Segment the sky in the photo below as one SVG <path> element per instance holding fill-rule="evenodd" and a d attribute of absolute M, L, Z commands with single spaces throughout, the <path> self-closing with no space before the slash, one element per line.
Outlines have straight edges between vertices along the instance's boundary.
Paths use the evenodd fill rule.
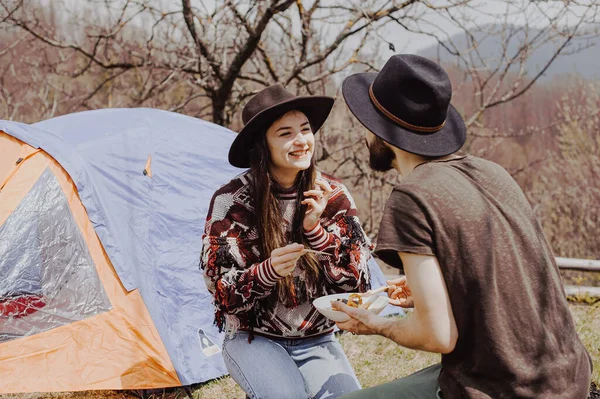
<path fill-rule="evenodd" d="M 493 23 L 508 23 L 522 26 L 526 24 L 532 28 L 548 27 L 548 18 L 543 14 L 555 15 L 565 8 L 563 1 L 543 0 L 534 3 L 523 0 L 508 1 L 504 0 L 472 0 L 468 8 L 462 7 L 451 13 L 455 16 L 459 16 L 461 20 L 467 21 L 470 26 L 481 26 Z M 416 52 L 437 43 L 435 39 L 424 35 L 408 32 L 397 24 L 389 24 L 384 28 L 381 36 L 392 41 L 397 52 Z M 442 12 L 429 12 L 421 18 L 420 27 L 424 30 L 442 37 L 463 32 L 459 27 Z M 561 19 L 561 23 L 572 25 L 586 11 L 585 7 L 570 6 L 568 11 Z M 433 1 L 435 5 L 449 4 L 447 1 Z M 579 4 L 591 3 L 597 0 L 587 0 Z M 594 21 L 600 23 L 600 19 L 597 15 Z M 600 8 L 600 5 L 596 5 L 596 9 Z M 383 43 L 384 48 L 389 46 Z M 588 23 L 593 23 L 590 19 Z"/>

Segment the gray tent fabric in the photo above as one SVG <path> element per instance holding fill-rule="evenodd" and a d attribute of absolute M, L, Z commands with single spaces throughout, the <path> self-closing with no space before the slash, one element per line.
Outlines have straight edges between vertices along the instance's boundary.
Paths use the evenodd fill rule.
<path fill-rule="evenodd" d="M 120 279 L 127 290 L 139 289 L 183 385 L 202 382 L 227 374 L 220 353 L 206 351 L 206 342 L 212 341 L 220 348 L 222 336 L 213 325 L 212 295 L 207 291 L 198 265 L 202 243 L 201 238 L 210 200 L 215 190 L 243 171 L 228 164 L 227 154 L 235 133 L 223 127 L 195 118 L 156 109 L 136 108 L 132 109 L 106 109 L 70 114 L 30 125 L 0 120 L 1 130 L 37 148 L 41 148 L 59 162 L 73 180 L 95 230 Z M 372 286 L 377 287 L 386 282 L 375 261 L 371 259 Z M 145 172 L 147 162 L 151 170 Z"/>
<path fill-rule="evenodd" d="M 11 340 L 38 333 L 105 312 L 111 309 L 111 304 L 101 283 L 84 239 L 69 208 L 68 201 L 53 173 L 46 169 L 36 183 L 0 228 L 0 298 L 8 300 L 26 297 L 35 299 L 35 306 L 26 309 L 27 317 L 21 317 L 23 313 L 4 314 L 0 318 L 0 342 Z"/>

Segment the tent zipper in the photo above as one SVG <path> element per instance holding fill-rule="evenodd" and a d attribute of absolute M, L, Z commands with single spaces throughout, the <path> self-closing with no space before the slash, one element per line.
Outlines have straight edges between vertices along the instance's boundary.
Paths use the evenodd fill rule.
<path fill-rule="evenodd" d="M 24 162 L 26 160 L 30 158 L 34 155 L 41 151 L 40 149 L 36 149 L 36 150 L 22 157 L 19 157 L 16 161 L 12 171 L 5 179 L 0 186 L 0 191 L 3 191 L 2 190 L 10 180 L 16 173 Z"/>

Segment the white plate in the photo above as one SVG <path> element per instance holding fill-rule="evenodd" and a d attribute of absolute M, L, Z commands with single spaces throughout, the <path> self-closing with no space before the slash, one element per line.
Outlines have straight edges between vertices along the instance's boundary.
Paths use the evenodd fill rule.
<path fill-rule="evenodd" d="M 346 313 L 339 311 L 333 310 L 330 303 L 339 299 L 347 299 L 351 293 L 341 293 L 321 297 L 313 300 L 313 306 L 322 314 L 331 320 L 338 322 L 344 322 L 349 320 L 350 318 Z M 381 295 L 369 306 L 369 310 L 378 315 L 388 304 L 388 297 L 385 295 Z M 369 300 L 368 296 L 364 301 Z"/>

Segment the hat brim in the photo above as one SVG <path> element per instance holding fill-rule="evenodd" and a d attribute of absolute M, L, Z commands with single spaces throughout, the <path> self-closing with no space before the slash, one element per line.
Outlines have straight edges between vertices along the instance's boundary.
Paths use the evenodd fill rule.
<path fill-rule="evenodd" d="M 464 144 L 466 140 L 466 127 L 462 118 L 457 110 L 450 104 L 445 125 L 439 131 L 432 133 L 423 133 L 405 129 L 382 114 L 371 101 L 369 94 L 369 88 L 377 75 L 377 73 L 358 73 L 350 76 L 344 80 L 342 87 L 343 96 L 350 110 L 357 119 L 369 130 L 391 145 L 411 153 L 424 156 L 439 157 L 451 154 L 459 150 Z"/>
<path fill-rule="evenodd" d="M 326 120 L 330 113 L 334 103 L 334 98 L 325 96 L 309 96 L 305 97 L 296 97 L 288 101 L 282 102 L 272 107 L 266 109 L 255 115 L 244 127 L 238 134 L 231 145 L 228 157 L 229 163 L 235 167 L 244 168 L 250 167 L 250 157 L 249 150 L 256 139 L 255 134 L 259 132 L 266 133 L 266 128 L 278 118 L 289 111 L 296 110 L 303 112 L 309 121 L 313 134 L 319 130 Z"/>

